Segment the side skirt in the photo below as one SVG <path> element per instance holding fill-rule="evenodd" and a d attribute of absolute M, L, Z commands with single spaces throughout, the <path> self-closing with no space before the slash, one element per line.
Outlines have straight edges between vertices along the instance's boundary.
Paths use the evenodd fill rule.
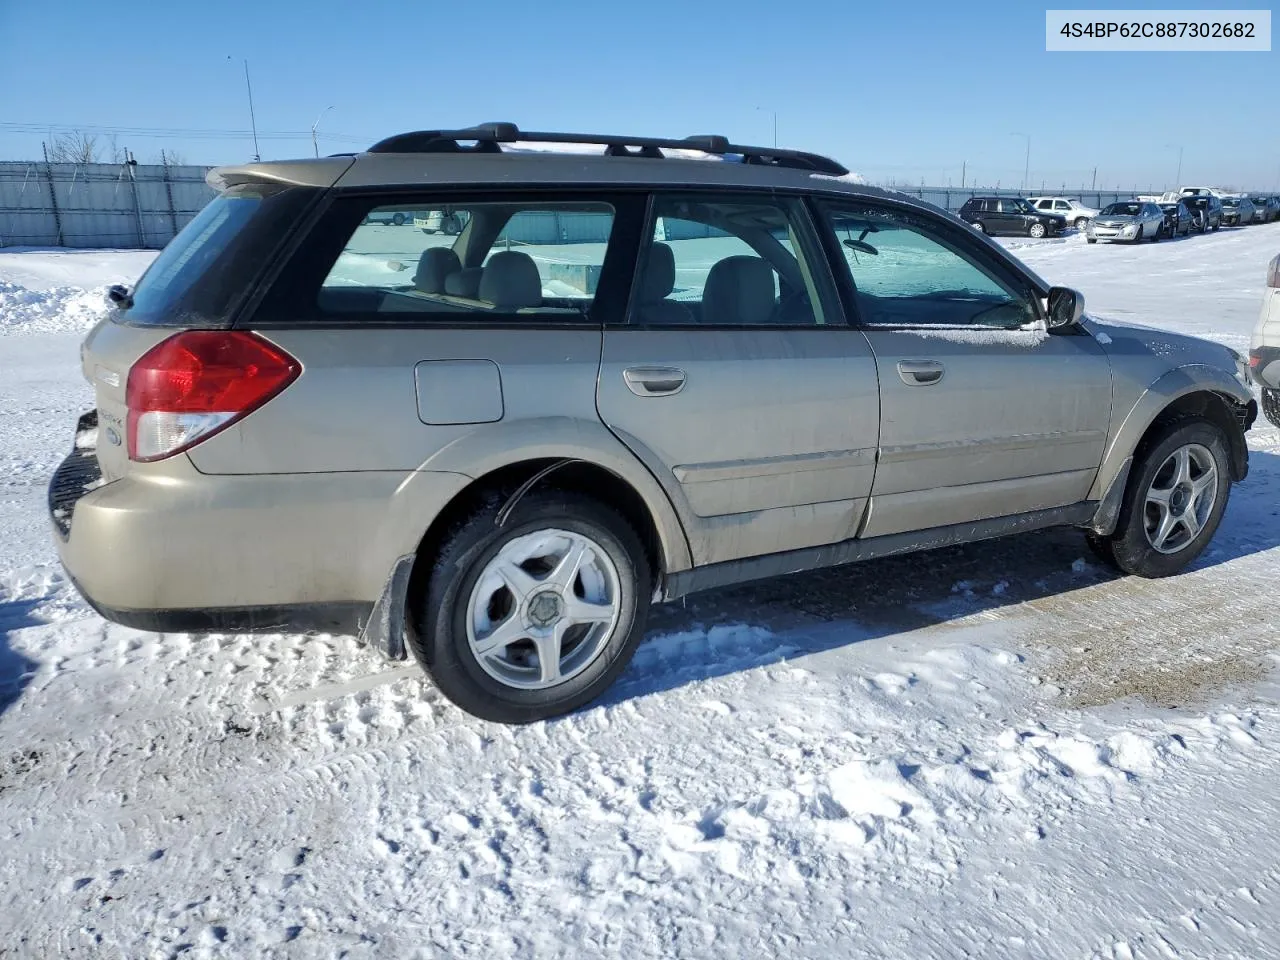
<path fill-rule="evenodd" d="M 1058 526 L 1077 526 L 1090 524 L 1100 505 L 1094 500 L 1021 514 L 865 539 L 852 539 L 833 544 L 713 564 L 669 575 L 663 585 L 662 600 L 670 601 L 692 593 L 764 579 L 894 555 L 989 539 Z"/>

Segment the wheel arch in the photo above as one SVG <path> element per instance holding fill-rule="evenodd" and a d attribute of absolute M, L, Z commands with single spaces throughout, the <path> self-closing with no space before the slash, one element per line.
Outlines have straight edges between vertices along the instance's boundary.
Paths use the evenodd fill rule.
<path fill-rule="evenodd" d="M 1257 416 L 1257 404 L 1251 393 L 1233 377 L 1217 367 L 1196 364 L 1177 368 L 1168 372 L 1146 389 L 1121 423 L 1109 445 L 1089 498 L 1101 499 L 1130 457 L 1138 457 L 1154 430 L 1173 420 L 1185 417 L 1203 417 L 1220 426 L 1227 436 L 1231 454 L 1232 481 L 1242 481 L 1248 473 L 1248 457 L 1245 433 Z"/>

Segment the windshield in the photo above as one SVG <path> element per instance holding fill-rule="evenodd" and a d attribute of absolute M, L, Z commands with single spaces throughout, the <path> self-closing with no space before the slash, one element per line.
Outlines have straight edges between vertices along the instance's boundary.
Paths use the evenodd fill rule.
<path fill-rule="evenodd" d="M 1240 199 L 1234 198 L 1227 198 L 1222 201 L 1224 207 L 1238 207 L 1241 203 Z"/>
<path fill-rule="evenodd" d="M 1114 216 L 1137 216 L 1141 214 L 1142 204 L 1129 202 L 1123 203 L 1114 203 L 1109 205 L 1102 211 L 1103 215 Z"/>

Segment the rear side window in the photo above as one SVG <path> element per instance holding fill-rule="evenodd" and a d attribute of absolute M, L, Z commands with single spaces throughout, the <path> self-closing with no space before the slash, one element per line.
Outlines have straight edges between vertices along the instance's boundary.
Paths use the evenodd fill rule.
<path fill-rule="evenodd" d="M 168 244 L 143 275 L 132 292 L 132 303 L 118 315 L 122 321 L 132 325 L 163 326 L 219 326 L 229 322 L 232 309 L 250 292 L 254 281 L 273 251 L 292 230 L 315 195 L 314 190 L 270 184 L 234 186 L 208 203 L 192 221 Z"/>
<path fill-rule="evenodd" d="M 600 202 L 461 202 L 448 204 L 377 206 L 367 211 L 347 236 L 312 297 L 320 314 L 336 318 L 356 314 L 419 315 L 421 319 L 481 319 L 502 315 L 540 315 L 569 320 L 587 317 L 598 289 L 616 214 L 611 204 Z"/>
<path fill-rule="evenodd" d="M 633 292 L 629 323 L 639 326 L 812 326 L 842 320 L 823 311 L 823 259 L 802 201 L 762 195 L 740 196 L 684 194 L 654 197 L 651 227 L 641 254 L 638 281 Z"/>

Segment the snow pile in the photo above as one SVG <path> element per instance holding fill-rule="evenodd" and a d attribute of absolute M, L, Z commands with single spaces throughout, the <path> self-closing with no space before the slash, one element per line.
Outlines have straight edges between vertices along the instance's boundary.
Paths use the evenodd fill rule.
<path fill-rule="evenodd" d="M 16 283 L 0 279 L 0 335 L 20 333 L 79 333 L 88 329 L 106 313 L 106 287 L 89 290 L 72 286 L 61 286 L 43 290 L 33 290 Z"/>

